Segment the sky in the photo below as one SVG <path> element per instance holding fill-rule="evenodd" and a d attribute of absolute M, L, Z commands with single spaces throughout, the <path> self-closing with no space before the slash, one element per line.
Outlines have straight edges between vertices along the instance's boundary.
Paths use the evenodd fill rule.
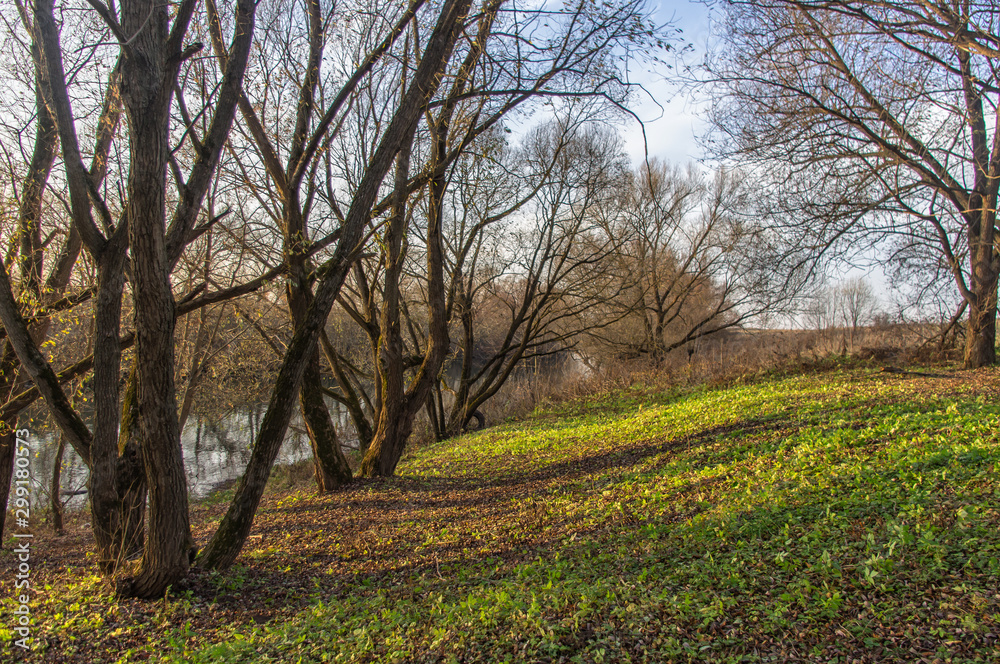
<path fill-rule="evenodd" d="M 631 72 L 634 81 L 641 83 L 651 95 L 639 97 L 633 109 L 644 122 L 649 155 L 681 165 L 701 159 L 703 155 L 697 139 L 708 129 L 704 119 L 704 101 L 699 101 L 693 93 L 683 91 L 677 83 L 670 80 L 676 76 L 675 70 L 651 71 L 643 69 Z M 650 5 L 656 7 L 656 21 L 661 24 L 670 23 L 681 30 L 680 37 L 694 49 L 685 55 L 685 61 L 696 64 L 703 58 L 708 41 L 710 25 L 708 6 L 704 3 L 685 0 L 666 0 Z M 644 144 L 642 132 L 636 122 L 624 128 L 626 148 L 634 164 L 644 160 Z"/>

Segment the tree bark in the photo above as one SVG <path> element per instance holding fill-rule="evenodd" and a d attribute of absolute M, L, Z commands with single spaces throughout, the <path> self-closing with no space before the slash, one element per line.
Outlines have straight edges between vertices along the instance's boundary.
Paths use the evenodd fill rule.
<path fill-rule="evenodd" d="M 963 211 L 968 229 L 967 233 L 969 248 L 971 298 L 969 302 L 969 321 L 966 333 L 965 368 L 976 368 L 996 364 L 996 326 L 998 275 L 1000 271 L 1000 257 L 995 246 L 997 194 L 1000 183 L 1000 163 L 995 152 L 1000 148 L 1000 135 L 995 135 L 992 157 L 987 132 L 982 89 L 971 64 L 971 53 L 958 47 L 955 53 L 960 65 L 966 111 L 964 119 L 967 124 L 971 141 L 973 167 L 973 187 L 968 200 L 968 210 Z"/>
<path fill-rule="evenodd" d="M 120 490 L 118 484 L 118 451 L 121 367 L 120 324 L 123 292 L 126 236 L 119 235 L 102 255 L 98 268 L 98 291 L 95 304 L 94 325 L 94 428 L 88 487 L 91 501 L 91 519 L 98 552 L 98 565 L 106 575 L 113 575 L 125 561 L 116 543 L 122 527 L 120 509 Z"/>
<path fill-rule="evenodd" d="M 300 392 L 300 404 L 312 446 L 317 487 L 320 493 L 331 491 L 350 482 L 352 478 L 352 473 L 343 452 L 325 400 L 321 379 L 318 350 L 314 350 L 307 363 Z"/>
<path fill-rule="evenodd" d="M 969 369 L 990 366 L 996 363 L 996 327 L 998 276 L 997 259 L 991 242 L 989 246 L 981 245 L 973 252 L 971 288 L 973 297 L 969 302 L 969 314 L 964 361 L 964 366 Z"/>
<path fill-rule="evenodd" d="M 149 523 L 141 568 L 136 578 L 123 580 L 118 589 L 120 593 L 145 598 L 161 597 L 168 587 L 186 575 L 194 543 L 189 526 L 187 485 L 181 452 L 173 371 L 175 305 L 169 280 L 170 268 L 165 245 L 166 170 L 169 151 L 168 130 L 174 71 L 166 59 L 179 56 L 169 48 L 167 8 L 148 0 L 122 5 L 122 28 L 132 37 L 131 52 L 123 63 L 121 86 L 130 139 L 130 162 L 127 185 L 128 199 L 125 210 L 129 231 L 136 337 L 135 362 L 138 412 L 137 425 L 145 477 L 156 479 L 149 484 Z M 173 30 L 183 36 L 186 17 L 176 16 Z"/>
<path fill-rule="evenodd" d="M 133 560 L 143 553 L 145 541 L 146 479 L 141 457 L 141 448 L 138 432 L 138 393 L 136 365 L 132 364 L 122 402 L 119 435 L 117 443 L 116 485 L 118 501 L 116 508 L 116 530 L 113 534 L 113 549 L 118 560 Z"/>

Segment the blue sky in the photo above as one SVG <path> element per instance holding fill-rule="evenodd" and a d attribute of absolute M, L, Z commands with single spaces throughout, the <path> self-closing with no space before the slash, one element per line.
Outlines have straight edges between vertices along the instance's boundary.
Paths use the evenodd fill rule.
<path fill-rule="evenodd" d="M 702 105 L 694 95 L 684 92 L 671 78 L 675 77 L 675 70 L 649 71 L 632 71 L 634 79 L 646 88 L 655 101 L 647 99 L 635 105 L 634 109 L 645 123 L 649 155 L 680 164 L 698 160 L 703 155 L 696 140 L 707 128 L 702 118 Z M 661 24 L 669 22 L 682 31 L 681 38 L 694 46 L 694 50 L 685 56 L 685 60 L 692 64 L 700 61 L 704 54 L 709 34 L 709 8 L 702 2 L 691 2 L 687 0 L 669 0 L 656 3 L 656 19 Z M 642 160 L 644 155 L 642 133 L 637 125 L 625 127 L 626 145 L 634 163 Z"/>

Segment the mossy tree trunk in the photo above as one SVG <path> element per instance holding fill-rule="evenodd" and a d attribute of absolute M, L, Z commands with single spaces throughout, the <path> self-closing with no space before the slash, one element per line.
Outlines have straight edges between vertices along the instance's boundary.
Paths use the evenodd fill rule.
<path fill-rule="evenodd" d="M 314 348 L 307 359 L 299 395 L 300 408 L 306 425 L 312 450 L 317 488 L 320 493 L 331 491 L 351 481 L 352 473 L 343 453 L 324 396 L 318 349 Z M 298 211 L 297 197 L 293 197 L 294 208 L 286 208 L 286 255 L 289 265 L 290 276 L 287 293 L 292 322 L 296 329 L 304 323 L 313 297 L 309 282 L 309 267 L 302 238 L 306 235 L 305 221 Z"/>

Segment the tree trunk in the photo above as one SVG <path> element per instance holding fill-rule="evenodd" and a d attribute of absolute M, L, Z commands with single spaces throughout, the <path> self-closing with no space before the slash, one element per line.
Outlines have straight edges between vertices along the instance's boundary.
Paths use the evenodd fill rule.
<path fill-rule="evenodd" d="M 432 428 L 435 441 L 443 441 L 446 437 L 445 418 L 443 406 L 443 395 L 441 391 L 440 385 L 435 385 L 432 389 L 427 398 L 425 405 L 425 410 Z"/>
<path fill-rule="evenodd" d="M 334 301 L 340 283 L 330 282 L 327 289 L 321 287 L 313 304 L 315 309 L 296 332 L 289 347 L 275 383 L 261 427 L 252 449 L 251 457 L 237 487 L 229 509 L 209 543 L 200 554 L 199 563 L 208 569 L 226 569 L 234 562 L 249 534 L 253 520 L 273 464 L 285 435 L 308 358 L 315 347 L 316 335 L 321 324 L 325 320 Z M 325 291 L 331 291 L 328 297 L 323 297 Z"/>
<path fill-rule="evenodd" d="M 381 407 L 376 417 L 375 433 L 362 461 L 361 472 L 363 476 L 392 476 L 412 428 L 412 416 L 409 411 L 405 386 L 404 348 L 400 320 L 401 279 L 405 260 L 404 240 L 407 227 L 407 187 L 412 141 L 412 137 L 404 145 L 397 158 L 393 209 L 384 236 L 383 260 L 385 267 L 376 368 L 377 378 L 381 385 Z"/>
<path fill-rule="evenodd" d="M 307 360 L 299 395 L 300 407 L 307 429 L 313 454 L 316 482 L 320 493 L 332 490 L 350 482 L 351 470 L 343 454 L 323 395 L 322 382 L 318 350 L 314 349 Z M 302 325 L 313 299 L 308 283 L 309 276 L 302 245 L 294 239 L 303 237 L 305 230 L 300 215 L 290 214 L 289 228 L 295 230 L 285 250 L 289 254 L 290 278 L 287 294 L 291 317 L 296 330 Z"/>
<path fill-rule="evenodd" d="M 385 401 L 372 442 L 364 458 L 361 469 L 363 475 L 369 477 L 392 477 L 404 451 L 406 443 L 412 431 L 414 415 L 405 400 L 391 399 Z"/>
<path fill-rule="evenodd" d="M 969 292 L 965 297 L 969 304 L 969 317 L 966 335 L 964 367 L 970 369 L 996 364 L 996 331 L 998 276 L 1000 272 L 1000 258 L 994 245 L 996 214 L 995 209 L 996 197 L 983 196 L 977 193 L 970 203 L 978 208 L 970 215 L 968 236 L 970 269 Z"/>
<path fill-rule="evenodd" d="M 60 495 L 61 489 L 61 467 L 65 450 L 65 436 L 59 434 L 58 441 L 53 466 L 50 488 L 50 506 L 52 514 L 52 522 L 53 530 L 55 535 L 62 535 L 64 530 L 63 517 L 63 507 Z"/>
<path fill-rule="evenodd" d="M 452 411 L 445 434 L 448 438 L 458 436 L 465 432 L 476 411 L 471 400 L 467 400 L 461 407 L 457 407 Z"/>
<path fill-rule="evenodd" d="M 970 303 L 964 362 L 964 366 L 969 369 L 990 366 L 996 363 L 996 328 L 998 273 L 992 260 L 980 260 L 974 267 L 972 288 L 974 297 Z"/>
<path fill-rule="evenodd" d="M 117 529 L 113 534 L 113 545 L 118 560 L 132 560 L 141 556 L 145 542 L 145 517 L 147 492 L 138 431 L 138 392 L 136 367 L 133 362 L 122 402 L 118 443 L 116 473 L 115 479 L 118 499 L 116 521 Z"/>
<path fill-rule="evenodd" d="M 972 154 L 971 170 L 974 184 L 967 203 L 968 209 L 962 212 L 966 219 L 970 268 L 969 289 L 972 293 L 969 299 L 969 316 L 964 363 L 966 368 L 977 368 L 996 364 L 996 326 L 998 275 L 1000 271 L 1000 257 L 995 246 L 997 212 L 996 143 L 991 150 L 988 139 L 984 109 L 983 92 L 971 63 L 971 53 L 956 46 L 955 53 L 960 64 L 966 111 L 964 118 L 968 128 Z"/>
<path fill-rule="evenodd" d="M 133 445 L 119 463 L 122 469 L 120 477 L 124 490 L 120 505 L 121 514 L 120 518 L 121 528 L 116 539 L 116 545 L 123 560 L 134 560 L 143 554 L 145 542 L 145 518 L 147 503 L 147 489 L 145 479 L 139 457 L 140 451 Z"/>
<path fill-rule="evenodd" d="M 104 253 L 98 268 L 98 288 L 95 305 L 94 324 L 94 368 L 93 381 L 95 416 L 88 488 L 91 502 L 91 521 L 98 552 L 98 564 L 103 573 L 113 576 L 124 561 L 118 542 L 121 530 L 120 491 L 118 484 L 118 446 L 120 419 L 121 352 L 119 339 L 125 260 L 125 237 L 119 237 Z"/>
<path fill-rule="evenodd" d="M 341 449 L 334 425 L 330 418 L 322 387 L 318 350 L 314 350 L 307 362 L 299 397 L 301 408 L 312 446 L 317 487 L 320 493 L 331 491 L 350 482 L 352 478 L 351 470 Z"/>
<path fill-rule="evenodd" d="M 398 282 L 393 283 L 392 268 L 387 266 L 385 279 L 387 292 L 384 306 L 381 337 L 379 347 L 378 372 L 382 387 L 382 400 L 374 434 L 363 459 L 360 471 L 366 477 L 389 477 L 393 475 L 411 432 L 416 409 L 411 408 L 404 382 L 405 376 L 402 339 L 399 329 L 399 312 L 396 300 L 398 296 Z"/>
<path fill-rule="evenodd" d="M 129 128 L 130 164 L 128 178 L 128 202 L 125 209 L 129 230 L 136 336 L 135 354 L 138 410 L 138 433 L 145 476 L 156 480 L 149 482 L 149 522 L 141 568 L 136 578 L 123 581 L 118 588 L 120 594 L 146 598 L 161 597 L 169 586 L 186 576 L 194 546 L 189 524 L 187 485 L 181 452 L 174 375 L 174 301 L 169 280 L 170 266 L 165 245 L 165 195 L 170 101 L 173 87 L 173 65 L 166 60 L 178 54 L 168 52 L 168 8 L 148 0 L 123 5 L 122 27 L 132 36 L 130 55 L 124 59 L 121 88 Z"/>

